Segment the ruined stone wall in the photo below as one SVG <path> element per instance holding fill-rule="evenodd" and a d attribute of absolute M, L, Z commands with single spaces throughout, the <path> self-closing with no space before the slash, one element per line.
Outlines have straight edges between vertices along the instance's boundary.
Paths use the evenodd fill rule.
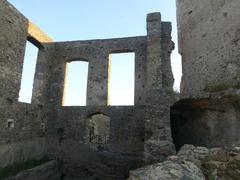
<path fill-rule="evenodd" d="M 160 12 L 148 15 L 147 26 L 148 35 L 136 37 L 96 40 L 65 42 L 54 42 L 42 31 L 30 22 L 5 0 L 0 3 L 0 44 L 0 81 L 0 99 L 1 105 L 0 110 L 1 124 L 0 140 L 1 145 L 0 152 L 0 168 L 19 162 L 24 162 L 29 159 L 42 158 L 45 154 L 51 159 L 56 159 L 63 163 L 62 178 L 76 178 L 125 179 L 130 169 L 135 169 L 145 163 L 150 163 L 163 158 L 174 152 L 171 135 L 169 114 L 170 110 L 173 80 L 170 64 L 170 55 L 174 46 L 171 40 L 171 24 L 167 22 L 161 22 Z M 109 54 L 120 52 L 135 52 L 135 89 L 134 106 L 108 106 L 108 74 L 111 61 Z M 76 60 L 83 60 L 89 62 L 87 94 L 87 106 L 81 107 L 71 107 L 62 106 L 64 91 L 64 81 L 66 73 L 66 63 Z M 39 48 L 33 88 L 32 104 L 18 102 L 25 47 L 27 39 Z"/>
<path fill-rule="evenodd" d="M 66 177 L 73 177 L 84 178 L 95 177 L 106 179 L 124 179 L 128 174 L 129 169 L 135 168 L 141 166 L 144 140 L 144 104 L 145 98 L 146 48 L 146 37 L 135 37 L 131 38 L 126 38 L 102 40 L 77 41 L 73 42 L 56 42 L 53 50 L 50 54 L 51 70 L 49 81 L 49 97 L 52 110 L 49 120 L 49 151 L 50 157 L 56 157 L 64 162 L 64 173 Z M 108 106 L 107 102 L 108 86 L 108 73 L 110 57 L 108 56 L 114 52 L 135 52 L 135 106 Z M 87 103 L 87 107 L 66 107 L 62 106 L 62 102 L 64 94 L 64 84 L 66 63 L 73 60 L 83 60 L 89 61 L 88 70 Z M 98 117 L 104 116 L 109 119 L 109 129 L 105 129 L 108 139 L 103 141 L 92 140 L 91 133 L 91 127 L 88 120 L 95 116 Z M 97 125 L 101 127 L 102 123 Z"/>
<path fill-rule="evenodd" d="M 178 35 L 179 37 L 179 51 L 182 56 L 183 74 L 181 85 L 181 92 L 187 94 L 196 94 L 208 92 L 214 92 L 224 90 L 231 88 L 239 88 L 240 80 L 240 70 L 239 57 L 240 53 L 239 44 L 240 30 L 239 28 L 240 24 L 239 20 L 240 12 L 239 13 L 240 3 L 238 0 L 200 0 L 202 1 L 194 0 L 190 1 L 186 0 L 177 0 Z"/>
<path fill-rule="evenodd" d="M 173 44 L 171 41 L 171 24 L 167 22 L 161 24 L 161 15 L 158 13 L 152 13 L 147 16 L 147 42 L 148 46 L 147 51 L 147 81 L 146 100 L 145 123 L 145 133 L 144 156 L 144 161 L 147 163 L 151 163 L 157 161 L 162 160 L 168 155 L 174 152 L 174 147 L 172 142 L 170 124 L 170 113 L 169 108 L 171 103 L 171 99 L 173 80 L 170 63 L 169 61 L 171 52 L 173 48 Z"/>
<path fill-rule="evenodd" d="M 146 85 L 145 83 L 146 61 L 146 37 L 134 37 L 132 38 L 124 38 L 104 40 L 74 41 L 76 42 L 59 42 L 55 43 L 55 47 L 52 58 L 52 67 L 51 71 L 53 75 L 51 78 L 52 82 L 51 93 L 52 93 L 53 103 L 57 106 L 61 106 L 63 94 L 66 63 L 76 60 L 84 60 L 89 62 L 88 76 L 87 99 L 87 105 L 107 105 L 108 81 L 108 71 L 110 54 L 116 52 L 135 52 L 135 105 L 145 104 L 145 98 L 144 94 Z"/>
<path fill-rule="evenodd" d="M 39 180 L 60 180 L 61 178 L 61 165 L 58 161 L 52 160 L 54 161 L 50 161 L 35 167 L 33 167 L 30 169 L 24 170 L 16 175 L 15 176 L 11 176 L 5 179 L 6 180 L 34 180 L 32 179 Z"/>
<path fill-rule="evenodd" d="M 26 41 L 31 36 L 28 31 L 29 29 L 28 20 L 11 5 L 6 0 L 1 0 L 0 3 L 0 82 L 0 129 L 1 127 L 0 136 L 0 168 L 19 162 L 25 161 L 29 159 L 40 158 L 46 153 L 45 138 L 45 131 L 44 127 L 47 119 L 43 106 L 35 104 L 19 103 L 18 98 L 20 87 L 22 71 Z M 39 32 L 39 39 L 41 40 L 41 32 Z M 39 30 L 31 29 L 36 32 Z"/>
<path fill-rule="evenodd" d="M 171 108 L 171 120 L 173 136 L 174 142 L 176 145 L 177 150 L 185 144 L 191 144 L 199 146 L 210 147 L 219 147 L 230 146 L 233 144 L 240 144 L 240 140 L 239 131 L 240 123 L 239 119 L 240 115 L 239 102 L 239 97 L 222 97 L 220 98 L 216 96 L 211 98 L 189 99 L 184 99 L 178 102 L 173 106 Z"/>
<path fill-rule="evenodd" d="M 64 162 L 65 176 L 76 176 L 84 178 L 89 177 L 97 177 L 107 179 L 123 179 L 127 177 L 129 169 L 133 169 L 140 166 L 145 163 L 150 163 L 158 159 L 163 159 L 168 155 L 174 152 L 174 147 L 172 143 L 170 124 L 170 109 L 173 80 L 170 64 L 170 55 L 173 48 L 173 43 L 171 40 L 171 24 L 166 22 L 161 22 L 160 13 L 154 13 L 149 16 L 148 23 L 152 27 L 148 29 L 148 36 L 112 39 L 65 42 L 55 42 L 54 45 L 48 45 L 48 52 L 44 56 L 50 64 L 50 68 L 48 81 L 49 85 L 48 97 L 51 109 L 49 116 L 48 126 L 49 138 L 49 151 L 50 157 L 56 157 Z M 120 53 L 123 52 L 135 52 L 135 98 L 134 106 L 108 106 L 107 102 L 108 86 L 108 75 L 110 59 L 109 55 L 112 53 Z M 89 62 L 88 68 L 87 107 L 64 107 L 62 104 L 64 93 L 64 81 L 66 73 L 66 63 L 76 60 L 81 60 Z M 101 134 L 93 135 L 93 132 L 101 126 L 107 127 L 105 124 L 97 124 L 96 129 L 91 131 L 92 126 L 89 120 L 97 118 L 99 123 L 101 122 L 101 116 L 109 120 L 109 135 Z M 98 142 L 98 138 L 102 139 Z"/>
<path fill-rule="evenodd" d="M 50 157 L 56 157 L 64 162 L 64 175 L 69 176 L 87 178 L 94 176 L 105 179 L 122 179 L 126 178 L 128 170 L 141 166 L 142 162 L 142 157 L 144 138 L 144 106 L 132 107 L 122 107 L 92 106 L 90 107 L 67 107 L 59 109 L 57 113 L 53 116 L 54 122 L 51 122 L 51 126 L 49 141 L 49 151 Z M 92 140 L 92 134 L 97 135 L 93 132 L 91 133 L 91 127 L 88 122 L 93 116 L 99 122 L 101 117 L 106 117 L 109 121 L 109 128 L 105 128 L 105 134 L 108 134 L 104 140 L 98 139 Z M 101 127 L 103 124 L 97 124 Z M 78 169 L 78 172 L 72 169 Z"/>
<path fill-rule="evenodd" d="M 240 143 L 240 137 L 238 131 L 240 127 L 239 119 L 240 109 L 239 111 L 240 67 L 240 63 L 239 59 L 240 51 L 239 39 L 240 35 L 239 26 L 240 28 L 239 17 L 240 0 L 204 0 L 200 1 L 194 0 L 190 1 L 184 0 L 177 0 L 178 31 L 179 43 L 179 51 L 182 56 L 183 75 L 181 85 L 182 99 L 172 107 L 171 113 L 173 136 L 177 149 L 184 144 L 189 143 L 197 145 L 212 147 L 221 146 Z"/>

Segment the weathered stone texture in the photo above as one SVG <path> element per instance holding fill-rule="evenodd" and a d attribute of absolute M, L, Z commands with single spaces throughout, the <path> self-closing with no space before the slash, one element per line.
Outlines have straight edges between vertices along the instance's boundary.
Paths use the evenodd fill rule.
<path fill-rule="evenodd" d="M 177 149 L 178 149 L 185 144 L 192 144 L 197 146 L 216 147 L 220 147 L 233 144 L 233 143 L 238 144 L 240 143 L 239 131 L 240 123 L 239 119 L 240 117 L 239 104 L 240 106 L 239 96 L 226 95 L 224 96 L 221 94 L 220 94 L 206 98 L 191 98 L 183 99 L 179 101 L 171 107 L 171 121 L 173 136 L 174 141 Z M 233 92 L 231 90 L 231 95 Z"/>
<path fill-rule="evenodd" d="M 178 153 L 178 158 L 182 160 L 186 160 L 192 162 L 200 168 L 204 175 L 206 179 L 235 180 L 239 179 L 240 171 L 239 173 L 240 165 L 240 150 L 239 146 L 235 145 L 230 146 L 230 145 L 227 146 L 223 148 L 214 148 L 208 149 L 204 147 L 195 147 L 192 145 L 184 145 Z"/>
<path fill-rule="evenodd" d="M 46 155 L 47 151 L 46 147 L 46 143 L 45 138 L 36 138 L 32 140 L 28 140 L 10 143 L 1 143 L 0 146 L 0 168 L 1 168 L 20 162 L 24 162 L 30 159 L 39 159 Z"/>
<path fill-rule="evenodd" d="M 0 139 L 1 144 L 0 153 L 0 167 L 3 168 L 12 164 L 46 156 L 51 159 L 57 159 L 63 163 L 63 168 L 61 172 L 63 179 L 105 179 L 119 180 L 127 178 L 129 170 L 138 168 L 145 163 L 149 163 L 165 159 L 170 154 L 174 153 L 174 147 L 172 142 L 170 126 L 170 109 L 173 80 L 170 63 L 170 55 L 174 46 L 171 40 L 171 24 L 167 22 L 161 22 L 160 13 L 149 14 L 147 20 L 147 36 L 132 37 L 111 39 L 64 42 L 55 42 L 37 27 L 30 22 L 6 1 L 2 0 L 0 4 L 0 82 L 0 118 L 1 126 Z M 135 52 L 135 89 L 134 106 L 108 106 L 108 86 L 110 59 L 110 53 Z M 81 60 L 89 62 L 87 94 L 87 107 L 68 107 L 62 106 L 64 91 L 64 81 L 66 74 L 66 63 L 77 60 Z M 34 80 L 32 102 L 31 104 L 17 102 L 21 78 L 25 46 L 27 39 L 39 48 L 36 70 Z M 45 168 L 36 169 L 21 173 L 14 179 L 51 179 L 48 175 L 53 173 Z M 46 176 L 38 177 L 43 172 Z M 58 174 L 52 178 L 57 180 Z M 56 168 L 59 166 L 52 166 L 49 168 Z"/>
<path fill-rule="evenodd" d="M 146 73 L 146 37 L 142 37 L 136 37 L 124 38 L 101 40 L 73 41 L 75 42 L 57 42 L 54 44 L 55 46 L 50 55 L 52 66 L 51 72 L 52 76 L 51 89 L 50 93 L 53 93 L 52 96 L 54 103 L 56 103 L 56 106 L 61 106 L 62 102 L 62 96 L 64 88 L 64 82 L 66 63 L 73 61 L 80 60 L 89 62 L 88 75 L 87 101 L 87 105 L 107 105 L 108 80 L 109 60 L 109 54 L 116 52 L 134 52 L 135 54 L 135 105 L 145 105 L 145 93 L 146 79 L 145 81 Z"/>
<path fill-rule="evenodd" d="M 55 161 L 21 173 L 11 179 L 87 179 L 122 180 L 128 177 L 129 171 L 140 167 L 145 164 L 158 163 L 132 172 L 129 179 L 202 179 L 216 177 L 230 179 L 239 178 L 239 152 L 232 149 L 209 149 L 201 147 L 182 146 L 187 143 L 211 147 L 235 144 L 239 144 L 240 140 L 238 130 L 240 126 L 239 120 L 240 116 L 239 99 L 240 95 L 239 46 L 240 33 L 238 20 L 240 4 L 237 0 L 224 1 L 226 0 L 197 1 L 177 0 L 178 10 L 179 50 L 183 58 L 183 75 L 181 89 L 183 96 L 178 96 L 180 100 L 171 107 L 176 97 L 172 91 L 173 79 L 170 63 L 170 56 L 175 44 L 171 41 L 171 22 L 162 22 L 160 13 L 150 13 L 147 18 L 147 36 L 79 41 L 55 42 L 37 27 L 30 22 L 5 0 L 0 0 L 0 7 L 0 118 L 0 169 L 32 159 L 38 159 L 46 156 L 51 159 L 58 159 L 62 165 Z M 111 63 L 110 54 L 124 52 L 135 52 L 135 89 L 134 106 L 108 106 L 108 92 L 109 70 Z M 88 62 L 87 107 L 69 107 L 63 106 L 66 63 L 79 60 Z M 32 104 L 18 102 L 25 46 L 27 39 L 36 45 L 39 50 L 34 80 Z M 177 156 L 166 157 L 175 153 L 174 141 L 177 150 L 181 148 Z"/>
<path fill-rule="evenodd" d="M 4 0 L 0 2 L 0 25 L 1 29 L 0 34 L 0 75 L 0 95 L 1 109 L 10 104 L 18 100 L 18 95 L 21 79 L 21 75 L 23 63 L 24 52 L 27 34 L 27 19 L 17 12 L 14 7 L 9 4 Z"/>
<path fill-rule="evenodd" d="M 97 144 L 105 144 L 107 143 L 109 139 L 110 129 L 110 118 L 107 116 L 103 114 L 96 114 L 91 116 L 90 116 L 87 121 L 86 126 L 86 135 L 85 135 L 87 142 Z"/>
<path fill-rule="evenodd" d="M 42 165 L 35 167 L 31 169 L 26 170 L 19 173 L 15 176 L 10 177 L 5 179 L 6 180 L 60 180 L 61 178 L 61 165 L 59 162 L 55 161 L 51 161 Z"/>
<path fill-rule="evenodd" d="M 240 80 L 239 47 L 239 15 L 240 1 L 236 0 L 224 1 L 226 0 L 207 0 L 197 1 L 177 0 L 178 33 L 179 41 L 179 51 L 182 56 L 183 73 L 181 85 L 181 100 L 174 105 L 171 110 L 173 137 L 178 149 L 186 143 L 208 147 L 223 146 L 227 144 L 236 143 L 238 144 L 240 140 L 238 131 L 240 126 L 239 115 Z"/>
<path fill-rule="evenodd" d="M 192 145 L 184 145 L 180 150 L 177 155 L 169 156 L 166 161 L 141 168 L 130 172 L 129 180 L 144 180 L 148 179 L 155 180 L 166 180 L 170 179 L 177 180 L 181 179 L 198 180 L 203 180 L 207 179 L 210 180 L 214 179 L 227 180 L 235 180 L 239 179 L 240 171 L 239 173 L 240 165 L 240 148 L 237 146 L 228 146 L 228 148 L 214 148 L 208 149 L 204 147 L 196 147 Z"/>
<path fill-rule="evenodd" d="M 25 45 L 29 35 L 28 30 L 28 20 L 11 5 L 5 0 L 1 0 L 0 4 L 0 75 L 0 126 L 1 130 L 0 135 L 0 142 L 1 146 L 0 155 L 1 160 L 0 165 L 1 168 L 9 165 L 30 159 L 38 158 L 46 154 L 45 137 L 46 133 L 44 127 L 47 121 L 46 114 L 43 107 L 36 104 L 32 105 L 18 102 L 18 98 L 20 87 L 21 77 L 24 57 Z"/>
<path fill-rule="evenodd" d="M 194 180 L 205 180 L 205 178 L 201 171 L 196 165 L 191 162 L 185 161 L 180 161 L 174 160 L 176 161 L 166 161 L 162 163 L 156 164 L 139 169 L 130 173 L 130 178 L 127 179 L 130 180 L 170 180 L 168 179 L 175 180 L 183 179 Z"/>
<path fill-rule="evenodd" d="M 43 43 L 48 43 L 53 42 L 53 39 L 51 38 L 47 35 L 39 28 L 33 23 L 29 21 L 28 24 L 28 36 L 29 36 L 37 40 L 38 42 Z"/>
<path fill-rule="evenodd" d="M 228 0 L 230 1 L 222 0 L 194 0 L 190 1 L 186 0 L 177 0 L 178 33 L 179 41 L 179 51 L 182 56 L 183 74 L 181 85 L 181 92 L 185 94 L 197 94 L 212 91 L 219 91 L 231 88 L 235 88 L 239 89 L 240 79 L 240 66 L 239 62 L 240 48 L 239 44 L 240 30 L 239 28 L 240 24 L 239 20 L 240 12 L 239 10 L 240 6 L 240 0 Z"/>
<path fill-rule="evenodd" d="M 61 160 L 66 164 L 64 172 L 66 176 L 77 176 L 80 178 L 87 176 L 94 176 L 105 179 L 123 179 L 127 176 L 129 169 L 133 169 L 141 166 L 143 162 L 142 161 L 144 130 L 144 106 L 134 107 L 122 107 L 93 106 L 89 107 L 65 107 L 59 110 L 57 116 L 51 118 L 58 120 L 56 121 L 51 121 L 49 125 L 51 133 L 49 139 L 49 151 L 50 157 L 56 157 Z M 101 143 L 94 141 L 90 142 L 90 136 L 88 135 L 89 129 L 88 125 L 89 117 L 96 113 L 96 111 L 101 113 L 110 118 L 109 139 L 105 143 Z M 73 174 L 75 171 L 68 167 L 81 167 L 82 171 L 77 174 Z M 86 174 L 81 173 L 85 168 Z"/>
<path fill-rule="evenodd" d="M 154 13 L 148 17 L 148 36 L 124 38 L 100 40 L 94 40 L 67 42 L 56 42 L 53 46 L 49 43 L 48 53 L 46 57 L 51 64 L 49 75 L 49 92 L 48 97 L 50 101 L 50 106 L 52 109 L 48 124 L 49 132 L 57 135 L 55 142 L 60 142 L 62 145 L 61 151 L 55 149 L 56 145 L 52 146 L 52 152 L 59 152 L 58 157 L 63 159 L 66 163 L 75 162 L 76 166 L 85 167 L 91 175 L 108 178 L 124 178 L 128 170 L 132 167 L 136 167 L 143 163 L 143 159 L 142 155 L 144 154 L 144 161 L 147 163 L 163 159 L 168 155 L 174 153 L 174 147 L 172 141 L 170 127 L 170 108 L 171 99 L 167 92 L 171 93 L 173 80 L 170 64 L 170 53 L 173 48 L 173 44 L 171 40 L 171 23 L 161 23 L 160 13 Z M 133 107 L 107 107 L 108 79 L 109 63 L 110 53 L 120 53 L 123 52 L 135 52 L 135 102 Z M 83 107 L 62 107 L 62 101 L 66 63 L 75 60 L 81 60 L 89 62 L 87 98 L 87 108 Z M 89 129 L 86 129 L 88 116 L 96 113 L 107 115 L 110 119 L 109 140 L 106 144 L 90 143 L 86 135 Z M 122 172 L 120 176 L 115 173 L 114 169 L 118 169 Z M 89 155 L 93 158 L 85 160 L 81 157 L 89 157 Z M 75 147 L 80 154 L 75 155 Z M 66 148 L 66 144 L 74 149 Z M 64 158 L 64 154 L 68 154 L 68 158 Z M 103 166 L 101 160 L 105 162 Z"/>
<path fill-rule="evenodd" d="M 173 44 L 171 41 L 171 24 L 167 23 L 161 23 L 161 17 L 160 13 L 153 13 L 148 15 L 147 20 L 147 45 L 147 55 L 146 72 L 147 76 L 146 83 L 147 81 L 146 90 L 146 99 L 145 122 L 145 131 L 144 154 L 144 159 L 146 163 L 153 162 L 157 162 L 164 159 L 168 155 L 174 153 L 174 146 L 171 139 L 170 120 L 169 118 L 170 114 L 169 108 L 171 103 L 171 96 L 167 95 L 167 92 L 172 92 L 173 79 L 171 71 L 167 66 L 170 65 L 168 61 L 170 58 L 170 53 L 173 48 Z M 167 29 L 169 31 L 163 31 Z M 164 37 L 162 32 L 162 31 L 164 32 Z"/>

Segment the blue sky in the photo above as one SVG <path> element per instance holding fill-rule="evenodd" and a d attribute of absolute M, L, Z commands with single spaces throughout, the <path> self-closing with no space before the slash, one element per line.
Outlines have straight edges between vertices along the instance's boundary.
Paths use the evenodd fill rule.
<path fill-rule="evenodd" d="M 55 0 L 43 0 L 39 1 L 35 0 L 9 0 L 15 7 L 56 41 L 84 40 L 87 39 L 98 39 L 133 36 L 146 35 L 146 14 L 153 12 L 161 12 L 163 21 L 172 21 L 173 31 L 172 36 L 175 43 L 175 50 L 172 55 L 172 68 L 174 73 L 175 81 L 174 89 L 178 89 L 181 75 L 181 62 L 180 57 L 177 52 L 176 11 L 175 6 L 175 0 L 100 0 L 61 0 L 63 1 Z"/>
<path fill-rule="evenodd" d="M 67 73 L 67 76 L 65 76 L 65 85 L 63 98 L 62 105 L 67 106 L 77 106 L 81 105 L 82 106 L 86 105 L 87 84 L 88 70 L 88 62 L 82 61 L 73 61 L 68 63 L 67 64 L 65 74 L 66 75 Z"/>

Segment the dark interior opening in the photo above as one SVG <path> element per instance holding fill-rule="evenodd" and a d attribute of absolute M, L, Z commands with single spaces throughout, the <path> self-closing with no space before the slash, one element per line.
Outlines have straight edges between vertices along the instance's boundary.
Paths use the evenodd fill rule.
<path fill-rule="evenodd" d="M 174 104 L 171 108 L 171 127 L 173 140 L 177 151 L 185 144 L 191 144 L 196 146 L 213 147 L 223 147 L 229 145 L 231 145 L 234 141 L 236 145 L 240 142 L 239 131 L 240 123 L 239 119 L 240 115 L 240 110 L 239 108 L 240 100 L 235 97 L 224 97 L 220 98 L 212 98 L 190 99 L 185 99 L 181 100 Z"/>
<path fill-rule="evenodd" d="M 171 125 L 172 135 L 173 141 L 175 145 L 176 151 L 179 151 L 182 146 L 186 144 L 191 144 L 197 146 L 204 145 L 205 143 L 205 137 L 200 135 L 206 133 L 205 130 L 207 130 L 207 127 L 204 127 L 205 125 L 199 121 L 200 116 L 201 118 L 202 110 L 195 109 L 181 108 L 177 105 L 173 105 L 175 106 L 172 106 L 170 111 Z"/>

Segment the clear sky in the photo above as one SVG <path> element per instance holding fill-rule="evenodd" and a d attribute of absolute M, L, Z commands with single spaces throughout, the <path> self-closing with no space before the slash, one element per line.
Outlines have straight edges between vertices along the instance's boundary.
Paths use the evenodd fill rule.
<path fill-rule="evenodd" d="M 146 14 L 153 12 L 161 12 L 163 21 L 171 21 L 173 28 L 172 37 L 175 44 L 175 49 L 172 55 L 172 65 L 175 81 L 174 88 L 178 90 L 181 76 L 181 62 L 180 57 L 177 52 L 177 37 L 175 0 L 60 0 L 40 0 L 42 1 L 34 0 L 9 0 L 15 7 L 56 41 L 84 40 L 87 39 L 95 39 L 114 38 L 131 36 L 146 35 Z"/>

